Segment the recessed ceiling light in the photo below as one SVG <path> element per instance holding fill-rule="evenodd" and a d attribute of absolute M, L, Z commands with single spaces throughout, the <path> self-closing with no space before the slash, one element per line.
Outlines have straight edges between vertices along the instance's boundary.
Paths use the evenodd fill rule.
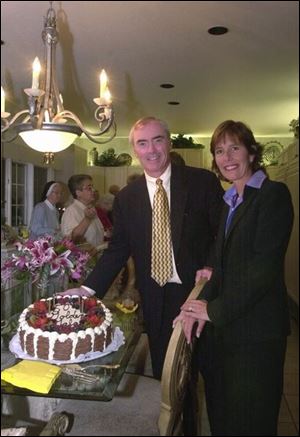
<path fill-rule="evenodd" d="M 223 26 L 215 26 L 208 29 L 208 33 L 210 33 L 212 35 L 222 35 L 228 32 L 228 28 L 227 28 Z"/>
<path fill-rule="evenodd" d="M 180 103 L 181 102 L 173 101 L 169 101 L 168 104 L 171 105 L 179 105 Z"/>
<path fill-rule="evenodd" d="M 160 85 L 160 87 L 165 88 L 172 88 L 175 86 L 173 84 L 169 83 L 164 83 Z"/>

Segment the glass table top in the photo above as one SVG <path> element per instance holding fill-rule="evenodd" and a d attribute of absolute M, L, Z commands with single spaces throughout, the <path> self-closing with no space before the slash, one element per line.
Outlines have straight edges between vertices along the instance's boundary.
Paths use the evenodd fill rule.
<path fill-rule="evenodd" d="M 6 394 L 30 396 L 81 399 L 105 401 L 109 401 L 113 398 L 122 377 L 126 369 L 129 360 L 133 353 L 142 331 L 142 326 L 138 318 L 135 314 L 123 314 L 110 308 L 112 310 L 114 319 L 113 326 L 119 326 L 123 332 L 125 337 L 125 343 L 118 350 L 100 358 L 90 361 L 79 363 L 80 367 L 85 369 L 86 374 L 95 376 L 88 382 L 65 373 L 61 373 L 59 377 L 51 388 L 50 392 L 46 394 L 36 393 L 30 390 L 14 386 L 1 380 L 1 393 Z M 6 336 L 1 336 L 1 370 L 5 369 L 19 362 L 21 360 L 15 357 L 8 349 L 9 338 L 13 336 L 13 332 L 9 332 Z"/>

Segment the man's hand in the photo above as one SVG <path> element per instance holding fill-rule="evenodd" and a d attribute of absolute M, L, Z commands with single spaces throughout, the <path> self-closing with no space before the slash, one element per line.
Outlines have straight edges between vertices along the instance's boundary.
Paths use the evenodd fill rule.
<path fill-rule="evenodd" d="M 57 293 L 57 295 L 61 296 L 70 295 L 85 296 L 90 297 L 91 295 L 88 290 L 84 289 L 86 288 L 78 287 L 80 288 L 74 288 L 67 290 L 66 291 Z"/>

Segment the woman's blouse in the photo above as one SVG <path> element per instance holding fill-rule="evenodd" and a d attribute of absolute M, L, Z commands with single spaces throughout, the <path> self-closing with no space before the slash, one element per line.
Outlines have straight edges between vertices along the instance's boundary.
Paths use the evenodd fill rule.
<path fill-rule="evenodd" d="M 31 240 L 35 240 L 42 236 L 46 235 L 50 235 L 54 236 L 59 233 L 60 229 L 59 219 L 59 215 L 58 211 L 54 205 L 46 199 L 45 201 L 39 203 L 35 206 L 33 210 L 29 227 L 30 233 L 29 237 Z"/>
<path fill-rule="evenodd" d="M 69 207 L 68 206 L 62 216 L 61 227 L 63 235 L 70 237 L 74 228 L 78 226 L 85 216 L 84 211 L 86 207 L 83 203 L 76 199 Z M 96 247 L 104 242 L 104 229 L 102 224 L 97 216 L 92 219 L 89 226 L 86 231 L 84 235 L 85 241 Z"/>

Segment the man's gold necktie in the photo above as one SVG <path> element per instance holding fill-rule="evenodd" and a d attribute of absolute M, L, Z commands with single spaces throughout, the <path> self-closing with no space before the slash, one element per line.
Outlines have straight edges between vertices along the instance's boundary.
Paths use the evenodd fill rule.
<path fill-rule="evenodd" d="M 163 187 L 161 179 L 157 179 L 156 182 L 157 187 L 154 195 L 152 215 L 152 242 L 151 265 L 151 277 L 161 286 L 165 285 L 172 275 L 172 255 L 171 236 L 170 217 L 167 194 Z"/>

